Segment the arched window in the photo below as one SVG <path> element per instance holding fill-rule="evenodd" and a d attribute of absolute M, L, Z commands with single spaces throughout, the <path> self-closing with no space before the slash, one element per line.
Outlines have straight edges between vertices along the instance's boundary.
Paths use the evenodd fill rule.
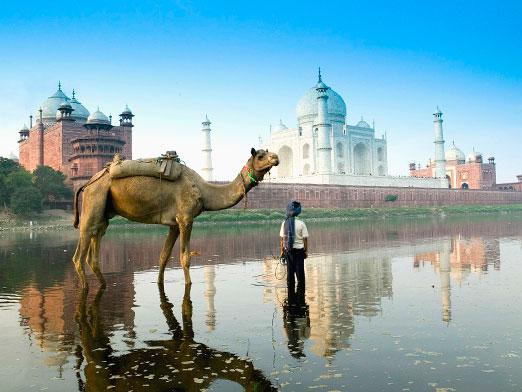
<path fill-rule="evenodd" d="M 343 158 L 344 156 L 344 151 L 343 144 L 340 142 L 338 142 L 336 147 L 337 153 L 337 157 L 339 158 Z"/>
<path fill-rule="evenodd" d="M 378 161 L 384 161 L 384 149 L 381 147 L 380 147 L 377 149 L 377 153 Z"/>
<path fill-rule="evenodd" d="M 354 148 L 354 174 L 361 175 L 370 175 L 370 160 L 369 153 L 368 149 L 364 143 L 358 143 Z"/>
<path fill-rule="evenodd" d="M 469 185 L 466 183 L 462 183 L 461 186 L 462 189 L 469 189 Z"/>
<path fill-rule="evenodd" d="M 308 159 L 309 157 L 309 153 L 310 147 L 308 143 L 307 143 L 303 145 L 302 152 L 302 158 L 304 159 Z"/>
<path fill-rule="evenodd" d="M 310 166 L 308 163 L 304 165 L 303 170 L 303 175 L 309 175 L 310 173 Z"/>
<path fill-rule="evenodd" d="M 290 147 L 285 145 L 286 146 L 281 147 L 277 153 L 278 157 L 279 157 L 280 163 L 277 167 L 277 177 L 281 178 L 282 177 L 292 177 L 293 173 L 292 169 L 293 163 L 293 152 Z"/>

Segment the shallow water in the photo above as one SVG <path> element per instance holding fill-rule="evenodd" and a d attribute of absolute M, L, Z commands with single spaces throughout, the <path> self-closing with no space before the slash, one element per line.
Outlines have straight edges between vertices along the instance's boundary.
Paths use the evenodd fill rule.
<path fill-rule="evenodd" d="M 195 229 L 191 246 L 200 253 L 192 259 L 192 290 L 184 290 L 183 273 L 173 260 L 166 273 L 164 292 L 157 287 L 157 261 L 166 231 L 150 228 L 109 231 L 103 241 L 101 255 L 103 270 L 109 286 L 102 292 L 91 274 L 89 296 L 82 296 L 70 259 L 74 250 L 77 231 L 0 233 L 0 390 L 12 391 L 199 390 L 226 391 L 295 390 L 314 389 L 332 391 L 517 391 L 522 390 L 522 317 L 520 313 L 522 264 L 522 221 L 500 217 L 493 220 L 480 218 L 463 221 L 422 221 L 309 223 L 311 256 L 306 260 L 306 289 L 303 296 L 287 292 L 284 269 L 273 257 L 277 252 L 278 225 L 262 224 L 258 227 L 236 226 L 207 230 Z"/>

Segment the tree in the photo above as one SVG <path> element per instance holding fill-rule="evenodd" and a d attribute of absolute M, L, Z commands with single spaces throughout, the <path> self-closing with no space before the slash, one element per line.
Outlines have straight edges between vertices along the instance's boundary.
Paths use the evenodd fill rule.
<path fill-rule="evenodd" d="M 0 157 L 0 205 L 6 207 L 9 205 L 10 197 L 10 191 L 6 182 L 6 177 L 12 173 L 20 170 L 21 169 L 18 163 L 10 159 Z"/>
<path fill-rule="evenodd" d="M 28 214 L 34 212 L 38 212 L 38 213 L 42 211 L 42 203 L 43 197 L 39 190 L 33 185 L 27 186 L 18 188 L 12 193 L 10 203 L 12 212 L 23 215 Z"/>
<path fill-rule="evenodd" d="M 34 179 L 34 183 L 41 193 L 45 202 L 57 200 L 70 199 L 72 196 L 72 191 L 64 182 L 66 178 L 64 174 L 55 170 L 48 166 L 38 166 L 36 170 L 33 173 Z"/>

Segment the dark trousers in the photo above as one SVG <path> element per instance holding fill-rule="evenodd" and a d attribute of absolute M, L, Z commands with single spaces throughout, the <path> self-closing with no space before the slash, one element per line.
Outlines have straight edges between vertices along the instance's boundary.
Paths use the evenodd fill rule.
<path fill-rule="evenodd" d="M 285 251 L 285 255 L 287 260 L 287 284 L 289 290 L 295 290 L 295 276 L 297 276 L 298 290 L 305 290 L 305 282 L 304 259 L 304 249 L 294 249 L 294 248 L 289 251 Z"/>

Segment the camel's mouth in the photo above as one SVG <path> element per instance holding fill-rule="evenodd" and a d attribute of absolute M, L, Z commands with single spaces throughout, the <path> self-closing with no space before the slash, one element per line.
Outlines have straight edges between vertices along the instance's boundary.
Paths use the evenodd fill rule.
<path fill-rule="evenodd" d="M 279 162 L 279 160 L 278 156 L 274 154 L 273 156 L 269 157 L 269 164 L 271 167 L 276 166 L 278 166 Z"/>

